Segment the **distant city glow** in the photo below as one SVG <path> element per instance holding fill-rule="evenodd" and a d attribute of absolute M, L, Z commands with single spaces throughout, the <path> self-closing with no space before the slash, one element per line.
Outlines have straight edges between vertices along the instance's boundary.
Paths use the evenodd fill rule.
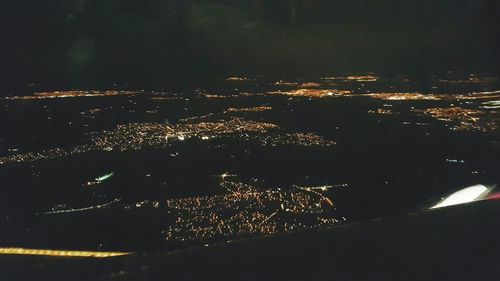
<path fill-rule="evenodd" d="M 374 82 L 378 80 L 380 78 L 379 77 L 369 74 L 365 74 L 367 75 L 353 75 L 345 77 L 343 76 L 335 77 L 337 76 L 327 77 L 323 77 L 320 79 L 325 80 L 333 80 L 346 81 L 365 82 Z"/>
<path fill-rule="evenodd" d="M 296 87 L 305 88 L 319 87 L 322 85 L 316 82 L 307 82 L 303 83 L 295 82 L 289 82 L 280 80 L 280 81 L 273 83 L 273 85 L 286 86 L 292 86 Z"/>
<path fill-rule="evenodd" d="M 391 111 L 393 110 L 380 108 L 376 110 L 369 110 L 368 113 L 374 114 L 389 115 L 398 114 Z"/>
<path fill-rule="evenodd" d="M 56 98 L 64 98 L 87 97 L 93 97 L 116 96 L 128 96 L 137 94 L 137 92 L 129 91 L 83 91 L 77 90 L 75 91 L 60 91 L 46 92 L 34 93 L 33 95 L 25 96 L 19 96 L 7 97 L 7 99 L 18 100 L 16 99 L 23 100 L 43 99 Z"/>
<path fill-rule="evenodd" d="M 452 107 L 448 108 L 430 108 L 423 110 L 413 110 L 416 112 L 421 112 L 438 120 L 451 123 L 450 129 L 457 131 L 482 131 L 484 132 L 497 130 L 498 125 L 495 120 L 491 120 L 486 112 L 482 110 L 462 108 L 460 107 Z"/>
<path fill-rule="evenodd" d="M 248 78 L 244 77 L 229 77 L 225 80 L 228 81 L 244 81 L 248 80 Z"/>
<path fill-rule="evenodd" d="M 231 107 L 224 111 L 224 113 L 237 112 L 258 112 L 267 111 L 272 109 L 272 107 L 266 106 L 259 106 L 257 107 L 253 107 L 239 108 L 235 108 Z"/>
<path fill-rule="evenodd" d="M 93 151 L 123 151 L 138 150 L 151 147 L 165 147 L 176 141 L 186 141 L 193 138 L 197 138 L 205 140 L 230 136 L 237 137 L 241 140 L 253 140 L 262 145 L 276 146 L 281 145 L 322 146 L 334 146 L 335 141 L 326 139 L 313 133 L 290 133 L 280 130 L 279 126 L 272 123 L 252 121 L 241 118 L 231 118 L 230 120 L 213 122 L 180 123 L 175 125 L 152 123 L 131 123 L 119 125 L 114 129 L 91 133 L 92 138 L 90 143 L 67 148 L 54 148 L 36 152 L 29 152 L 0 157 L 0 164 L 15 163 L 61 158 Z M 98 180 L 88 184 L 99 183 Z"/>
<path fill-rule="evenodd" d="M 352 94 L 352 92 L 348 90 L 332 89 L 328 90 L 320 89 L 307 89 L 301 88 L 303 89 L 299 89 L 290 91 L 286 91 L 270 92 L 269 94 L 285 95 L 292 96 L 298 96 L 311 97 L 318 98 L 334 96 L 344 96 Z"/>
<path fill-rule="evenodd" d="M 378 80 L 378 78 L 377 76 L 369 75 L 360 75 L 358 76 L 350 76 L 346 77 L 346 81 L 347 80 L 362 82 L 373 82 Z"/>
<path fill-rule="evenodd" d="M 365 94 L 363 95 L 378 99 L 387 100 L 396 100 L 400 101 L 407 100 L 439 100 L 443 99 L 440 95 L 430 94 L 425 94 L 414 92 L 416 93 L 377 93 Z"/>
<path fill-rule="evenodd" d="M 483 185 L 473 185 L 475 186 L 468 187 L 460 190 L 450 195 L 434 206 L 429 209 L 433 209 L 445 207 L 467 203 L 472 202 L 481 198 L 481 196 L 489 189 Z"/>

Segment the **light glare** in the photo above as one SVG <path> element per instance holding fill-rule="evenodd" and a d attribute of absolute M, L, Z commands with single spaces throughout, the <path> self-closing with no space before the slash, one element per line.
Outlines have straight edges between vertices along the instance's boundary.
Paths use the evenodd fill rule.
<path fill-rule="evenodd" d="M 0 248 L 0 255 L 33 255 L 48 256 L 71 257 L 81 257 L 98 258 L 102 258 L 120 256 L 132 254 L 127 252 L 108 252 L 86 251 L 76 251 L 60 250 L 38 249 L 13 248 Z"/>
<path fill-rule="evenodd" d="M 429 209 L 440 208 L 455 205 L 468 203 L 477 200 L 482 194 L 488 190 L 487 186 L 481 185 L 473 185 L 475 186 L 468 187 L 460 190 L 450 195 L 446 198 L 434 206 Z"/>

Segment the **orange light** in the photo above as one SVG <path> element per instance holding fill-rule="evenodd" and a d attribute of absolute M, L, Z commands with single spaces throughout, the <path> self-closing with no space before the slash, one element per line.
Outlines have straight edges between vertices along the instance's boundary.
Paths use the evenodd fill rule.
<path fill-rule="evenodd" d="M 0 255 L 33 255 L 46 256 L 69 257 L 78 257 L 101 258 L 105 258 L 109 257 L 122 256 L 132 254 L 129 252 L 109 252 L 87 251 L 60 250 L 40 249 L 11 248 L 0 248 Z"/>

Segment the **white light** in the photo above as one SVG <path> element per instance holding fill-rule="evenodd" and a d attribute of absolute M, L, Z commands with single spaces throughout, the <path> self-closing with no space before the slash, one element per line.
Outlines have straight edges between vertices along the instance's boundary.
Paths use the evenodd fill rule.
<path fill-rule="evenodd" d="M 483 185 L 473 185 L 475 186 L 468 187 L 460 190 L 450 195 L 440 202 L 434 206 L 429 209 L 440 208 L 455 205 L 468 203 L 477 200 L 484 193 L 489 189 Z"/>
<path fill-rule="evenodd" d="M 110 178 L 114 175 L 114 172 L 111 172 L 95 179 L 96 181 L 101 182 L 106 180 Z"/>

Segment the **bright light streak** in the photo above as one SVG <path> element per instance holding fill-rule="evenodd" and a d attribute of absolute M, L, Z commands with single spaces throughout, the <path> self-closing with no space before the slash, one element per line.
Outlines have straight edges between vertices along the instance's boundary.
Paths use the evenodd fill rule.
<path fill-rule="evenodd" d="M 450 195 L 434 206 L 429 209 L 439 208 L 472 202 L 480 198 L 488 189 L 485 185 L 475 185 L 474 186 L 468 187 L 460 190 Z"/>
<path fill-rule="evenodd" d="M 101 182 L 110 178 L 114 175 L 114 172 L 110 172 L 112 173 L 109 173 L 95 179 L 96 181 Z"/>
<path fill-rule="evenodd" d="M 120 256 L 132 254 L 128 252 L 108 252 L 86 251 L 57 250 L 39 249 L 12 248 L 0 248 L 0 255 L 34 255 L 47 256 L 70 257 L 81 257 L 98 258 L 102 258 Z"/>

